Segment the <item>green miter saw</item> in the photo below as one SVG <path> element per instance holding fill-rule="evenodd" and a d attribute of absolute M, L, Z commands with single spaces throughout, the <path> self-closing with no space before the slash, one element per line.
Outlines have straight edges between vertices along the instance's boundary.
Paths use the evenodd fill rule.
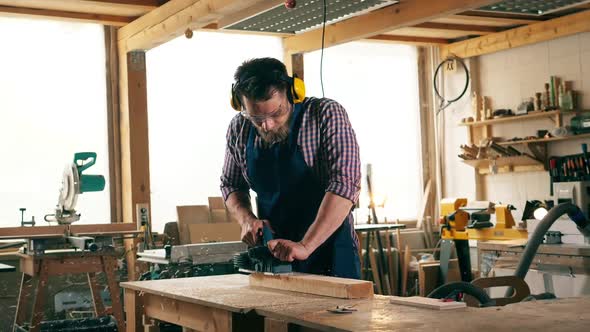
<path fill-rule="evenodd" d="M 45 216 L 45 220 L 49 222 L 56 222 L 59 224 L 70 224 L 80 219 L 80 214 L 77 214 L 75 208 L 78 195 L 87 192 L 95 192 L 104 190 L 105 184 L 105 178 L 101 175 L 93 175 L 83 174 L 84 171 L 95 164 L 97 154 L 93 152 L 80 152 L 74 154 L 74 161 L 66 166 L 63 174 L 62 185 L 59 195 L 58 203 L 56 207 L 55 214 L 49 214 Z"/>

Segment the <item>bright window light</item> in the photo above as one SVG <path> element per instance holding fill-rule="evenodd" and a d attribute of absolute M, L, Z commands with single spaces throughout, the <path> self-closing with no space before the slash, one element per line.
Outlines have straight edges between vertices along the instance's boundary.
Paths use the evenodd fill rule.
<path fill-rule="evenodd" d="M 0 154 L 2 158 L 0 177 L 0 227 L 19 226 L 21 218 L 19 208 L 27 208 L 25 221 L 34 216 L 38 225 L 47 225 L 42 216 L 54 212 L 65 164 L 72 162 L 75 152 L 93 151 L 97 153 L 97 163 L 88 170 L 89 174 L 105 175 L 107 186 L 103 192 L 81 194 L 76 208 L 82 215 L 79 223 L 110 223 L 110 199 L 108 183 L 109 174 L 104 35 L 102 26 L 94 24 L 71 23 L 17 18 L 0 18 L 0 77 Z"/>

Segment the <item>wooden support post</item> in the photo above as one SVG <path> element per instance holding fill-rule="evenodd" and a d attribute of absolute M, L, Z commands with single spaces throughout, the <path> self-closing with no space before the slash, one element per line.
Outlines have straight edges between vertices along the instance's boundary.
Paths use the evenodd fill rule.
<path fill-rule="evenodd" d="M 135 223 L 136 217 L 136 204 L 145 204 L 150 205 L 150 184 L 149 161 L 147 99 L 145 52 L 136 51 L 121 54 L 121 48 L 119 59 L 126 59 L 126 61 L 120 61 L 119 71 L 120 77 L 120 124 L 122 180 L 123 219 L 124 223 Z M 136 280 L 138 275 L 135 262 L 136 248 L 133 240 L 126 240 L 129 280 Z"/>
<path fill-rule="evenodd" d="M 142 320 L 143 304 L 142 299 L 136 291 L 129 289 L 124 289 L 124 296 L 126 319 L 126 332 L 132 332 L 141 331 L 143 326 Z"/>
<path fill-rule="evenodd" d="M 115 272 L 117 265 L 116 257 L 112 256 L 102 256 L 101 258 L 104 271 L 106 278 L 109 291 L 111 298 L 113 315 L 117 321 L 117 325 L 118 331 L 125 331 L 125 320 L 123 316 L 123 310 L 121 301 L 120 296 L 120 290 L 118 284 L 116 280 Z"/>
<path fill-rule="evenodd" d="M 286 321 L 277 320 L 267 317 L 265 317 L 264 322 L 264 332 L 288 332 L 289 330 L 289 325 Z"/>
<path fill-rule="evenodd" d="M 40 324 L 43 318 L 44 314 L 48 280 L 49 274 L 49 268 L 47 263 L 45 260 L 41 260 L 39 267 L 38 280 L 38 284 L 33 307 L 33 315 L 31 323 L 30 332 L 40 332 Z"/>
<path fill-rule="evenodd" d="M 88 272 L 87 275 L 89 285 L 94 306 L 95 316 L 99 317 L 105 315 L 105 310 L 100 293 L 100 289 L 97 282 L 96 278 L 96 274 L 93 272 Z"/>

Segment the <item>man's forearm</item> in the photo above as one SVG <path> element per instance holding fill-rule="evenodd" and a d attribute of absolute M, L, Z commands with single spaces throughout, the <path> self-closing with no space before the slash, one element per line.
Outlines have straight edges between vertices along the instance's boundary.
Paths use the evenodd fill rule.
<path fill-rule="evenodd" d="M 316 219 L 310 227 L 303 238 L 300 242 L 307 249 L 311 252 L 315 251 L 318 247 L 328 239 L 342 224 L 342 223 L 350 211 L 353 203 L 347 199 L 327 191 L 324 197 L 318 211 Z"/>
<path fill-rule="evenodd" d="M 226 207 L 233 218 L 235 218 L 241 226 L 243 223 L 256 218 L 252 211 L 252 208 L 249 195 L 246 192 L 236 191 L 229 195 L 226 201 Z"/>

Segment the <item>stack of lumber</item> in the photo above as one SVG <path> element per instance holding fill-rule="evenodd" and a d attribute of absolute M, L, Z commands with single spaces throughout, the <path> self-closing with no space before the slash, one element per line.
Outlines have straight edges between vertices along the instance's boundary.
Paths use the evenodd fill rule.
<path fill-rule="evenodd" d="M 240 226 L 236 221 L 231 219 L 229 214 L 221 197 L 209 197 L 209 205 L 193 205 L 177 206 L 178 226 L 180 240 L 180 244 L 201 243 L 213 242 L 236 241 L 240 241 Z"/>

